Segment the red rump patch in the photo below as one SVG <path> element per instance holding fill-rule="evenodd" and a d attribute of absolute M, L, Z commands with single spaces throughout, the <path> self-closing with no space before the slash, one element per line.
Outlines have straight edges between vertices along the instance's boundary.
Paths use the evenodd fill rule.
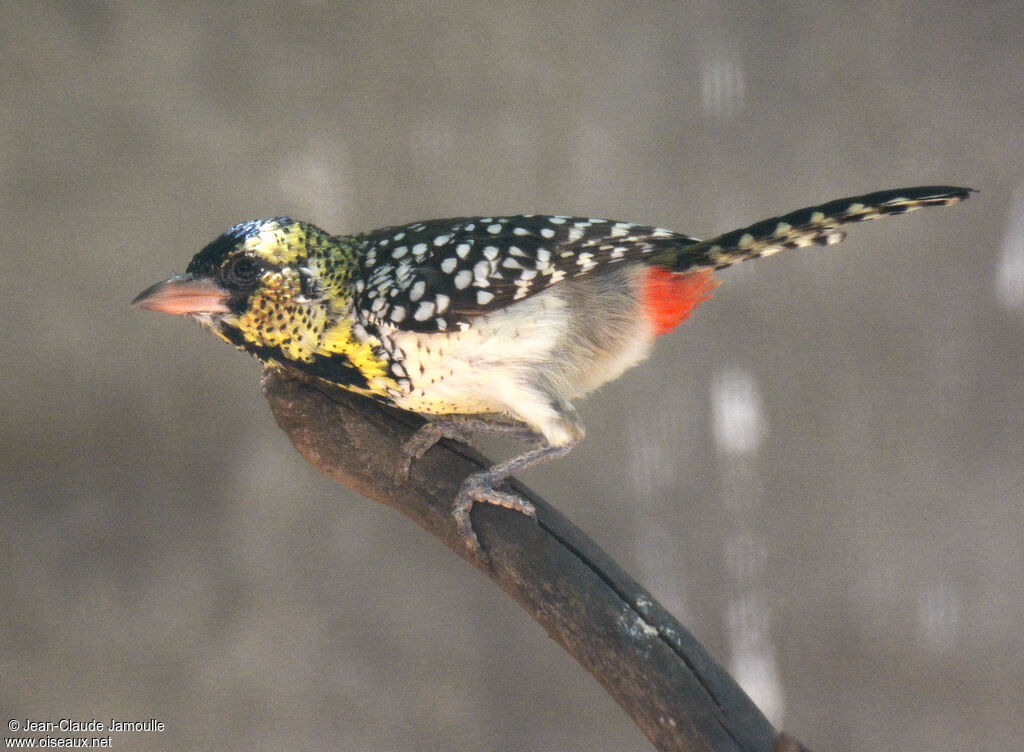
<path fill-rule="evenodd" d="M 647 271 L 642 290 L 643 310 L 653 329 L 655 335 L 662 335 L 672 330 L 687 318 L 697 305 L 710 297 L 712 291 L 717 285 L 711 270 L 683 273 L 675 273 L 661 266 L 650 266 Z"/>

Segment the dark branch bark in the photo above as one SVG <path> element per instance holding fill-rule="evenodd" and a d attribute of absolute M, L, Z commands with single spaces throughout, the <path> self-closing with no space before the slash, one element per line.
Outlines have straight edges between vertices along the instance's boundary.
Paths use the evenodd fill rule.
<path fill-rule="evenodd" d="M 416 416 L 388 409 L 372 401 L 288 374 L 266 371 L 262 388 L 278 423 L 304 457 L 320 471 L 345 486 L 401 511 L 493 579 L 608 690 L 659 750 L 712 750 L 716 752 L 779 752 L 802 749 L 798 743 L 778 733 L 723 668 L 717 664 L 693 636 L 592 541 L 555 509 L 520 484 L 514 488 L 537 506 L 538 521 L 483 503 L 473 507 L 473 526 L 490 558 L 490 569 L 471 557 L 456 531 L 450 509 L 463 478 L 490 463 L 465 445 L 444 441 L 413 465 L 407 484 L 396 484 L 393 475 L 401 457 L 400 446 L 418 425 Z"/>

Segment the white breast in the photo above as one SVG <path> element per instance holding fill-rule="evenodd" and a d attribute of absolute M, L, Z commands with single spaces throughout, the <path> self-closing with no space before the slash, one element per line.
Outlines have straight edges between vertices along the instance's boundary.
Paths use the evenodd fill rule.
<path fill-rule="evenodd" d="M 625 371 L 647 356 L 653 338 L 648 323 L 641 317 L 633 284 L 636 274 L 625 272 L 563 282 L 541 293 L 478 318 L 464 331 L 426 334 L 393 330 L 391 337 L 412 388 L 395 400 L 398 407 L 428 414 L 505 413 L 530 425 L 554 444 L 563 444 L 582 435 L 569 403 Z"/>

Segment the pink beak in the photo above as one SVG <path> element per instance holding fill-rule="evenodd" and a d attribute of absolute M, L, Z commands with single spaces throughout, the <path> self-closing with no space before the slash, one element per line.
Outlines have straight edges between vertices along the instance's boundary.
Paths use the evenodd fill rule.
<path fill-rule="evenodd" d="M 196 277 L 190 274 L 182 274 L 151 286 L 138 295 L 132 302 L 133 307 L 178 315 L 222 313 L 230 312 L 228 305 L 229 292 L 212 280 Z"/>

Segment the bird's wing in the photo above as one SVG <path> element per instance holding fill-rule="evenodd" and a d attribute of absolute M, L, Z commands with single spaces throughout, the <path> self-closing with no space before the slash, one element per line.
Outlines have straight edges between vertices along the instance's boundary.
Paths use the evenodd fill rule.
<path fill-rule="evenodd" d="M 426 332 L 466 328 L 474 318 L 535 294 L 563 280 L 587 274 L 609 265 L 634 262 L 698 242 L 695 238 L 653 227 L 601 219 L 540 215 L 442 219 L 380 229 L 357 237 L 362 246 L 362 281 L 356 288 L 356 309 L 367 322 Z"/>

